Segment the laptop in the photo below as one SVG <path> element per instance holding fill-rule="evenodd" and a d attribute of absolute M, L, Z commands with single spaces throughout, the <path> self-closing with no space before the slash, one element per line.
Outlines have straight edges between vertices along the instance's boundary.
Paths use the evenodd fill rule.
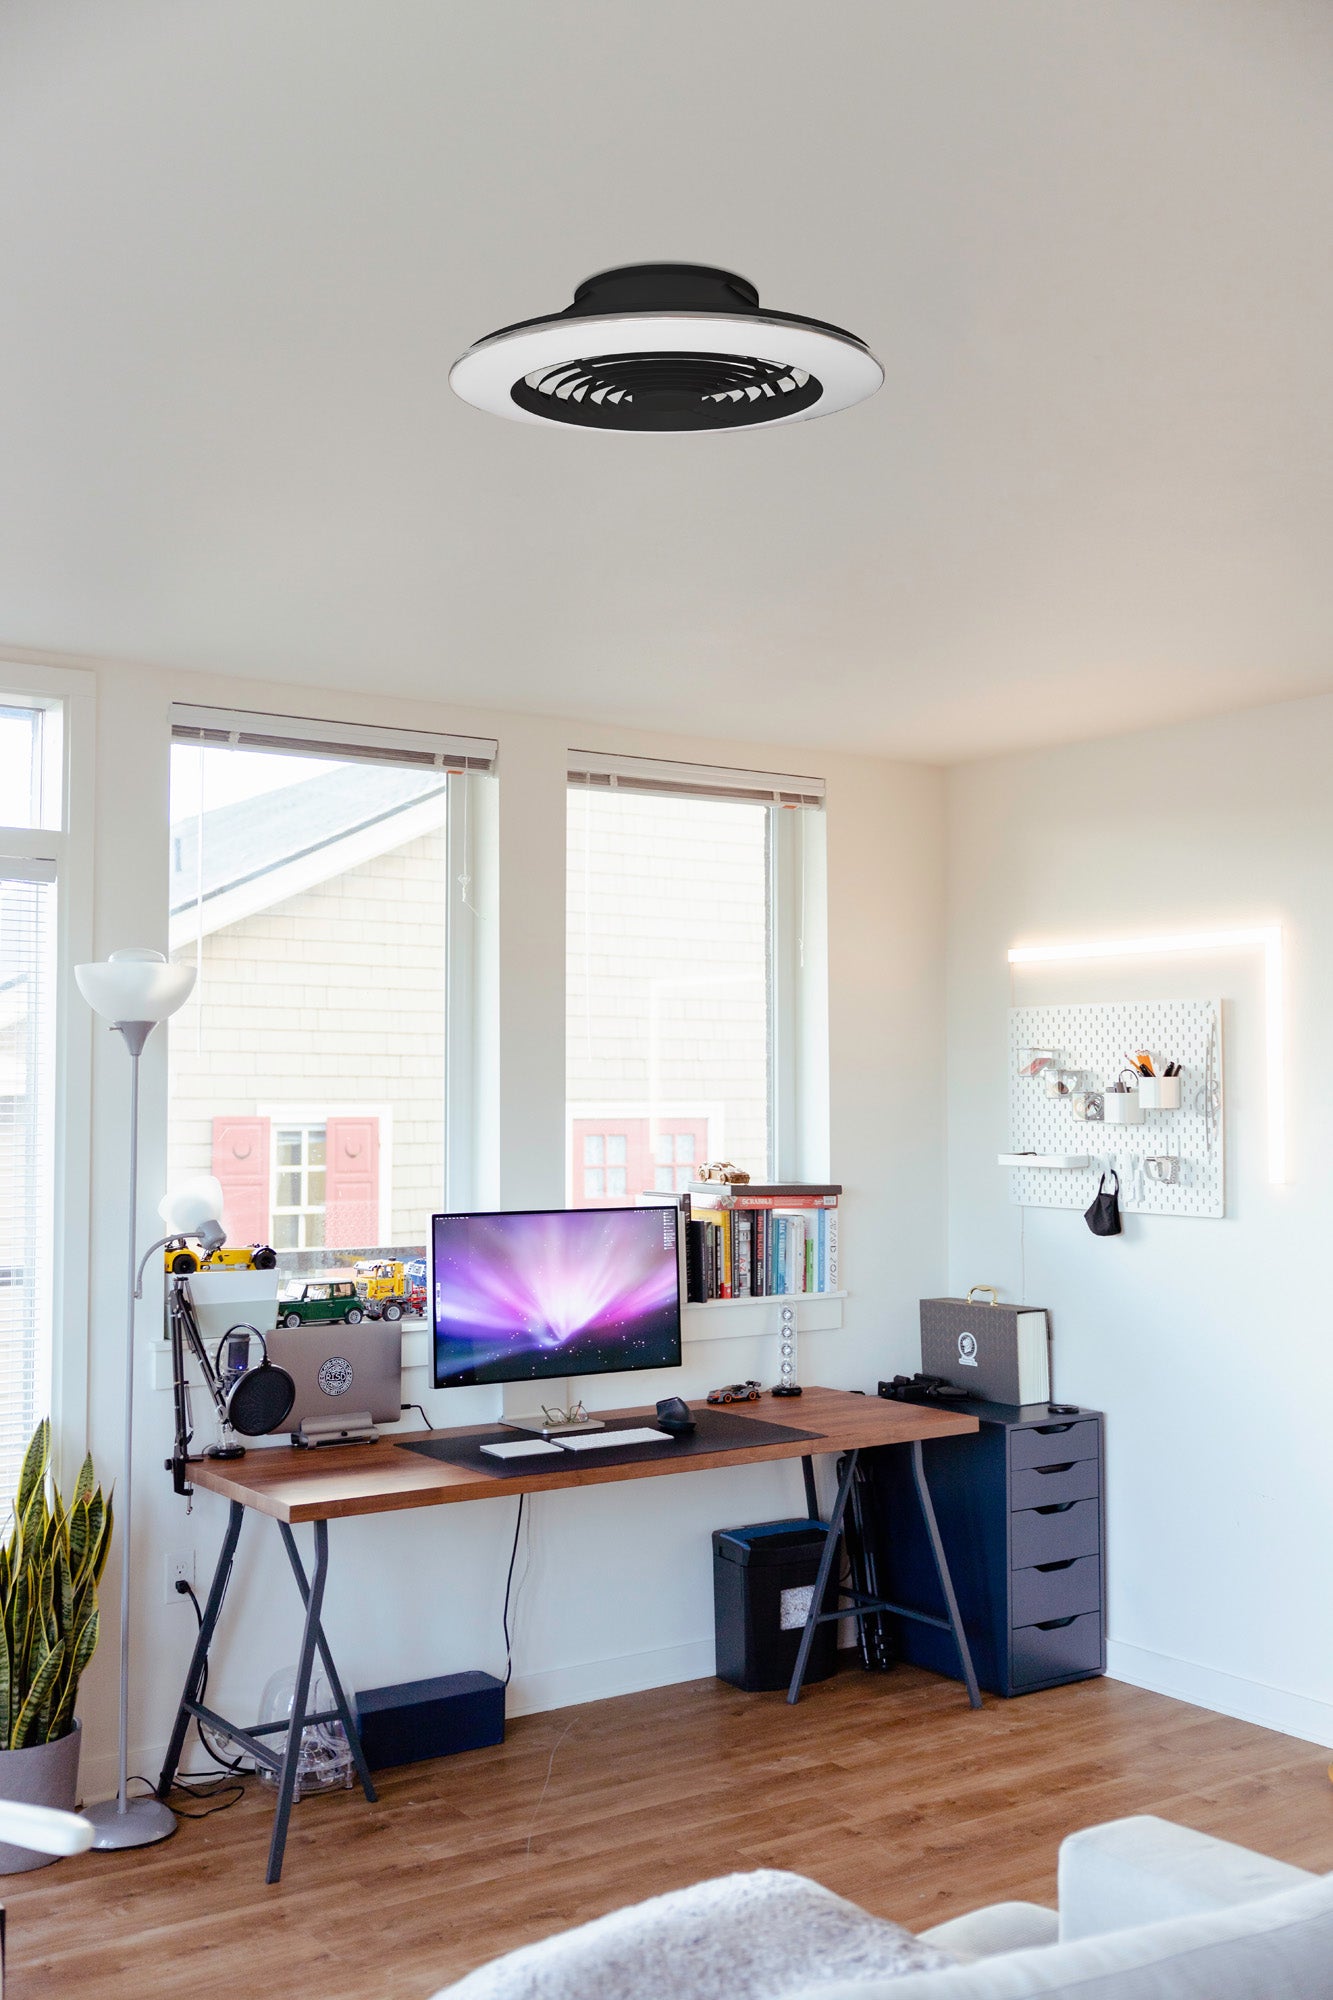
<path fill-rule="evenodd" d="M 363 1322 L 276 1329 L 266 1336 L 269 1359 L 292 1376 L 297 1394 L 289 1416 L 270 1434 L 291 1433 L 295 1442 L 308 1445 L 369 1440 L 377 1438 L 376 1423 L 397 1422 L 401 1416 L 402 1332 L 397 1323 Z"/>

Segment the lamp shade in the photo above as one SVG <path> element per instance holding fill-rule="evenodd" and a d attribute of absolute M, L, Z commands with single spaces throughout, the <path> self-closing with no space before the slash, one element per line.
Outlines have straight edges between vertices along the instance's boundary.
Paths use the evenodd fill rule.
<path fill-rule="evenodd" d="M 178 1235 L 191 1235 L 203 1225 L 216 1220 L 222 1214 L 223 1194 L 221 1184 L 215 1176 L 199 1174 L 187 1177 L 174 1184 L 158 1205 L 158 1213 L 169 1230 Z"/>
<path fill-rule="evenodd" d="M 75 966 L 76 981 L 85 1000 L 99 1014 L 113 1022 L 160 1022 L 175 1013 L 188 997 L 194 985 L 196 974 L 194 966 L 171 963 L 159 952 L 141 947 L 112 952 L 106 961 L 87 963 Z"/>

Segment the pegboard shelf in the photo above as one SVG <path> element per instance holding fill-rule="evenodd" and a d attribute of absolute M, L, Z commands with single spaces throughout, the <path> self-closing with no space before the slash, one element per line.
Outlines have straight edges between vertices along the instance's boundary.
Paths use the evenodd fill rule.
<path fill-rule="evenodd" d="M 1018 1205 L 1086 1210 L 1104 1173 L 1114 1170 L 1120 1180 L 1120 1206 L 1125 1212 L 1215 1218 L 1225 1214 L 1222 1004 L 1219 999 L 1014 1007 L 1009 1016 L 1010 1151 L 999 1158 L 1010 1171 L 1010 1199 Z M 1160 1068 L 1170 1061 L 1181 1063 L 1179 1078 L 1158 1078 L 1158 1091 L 1138 1094 L 1136 1122 L 1081 1120 L 1074 1110 L 1090 1094 L 1100 1094 L 1106 1106 L 1116 1103 L 1112 1091 L 1133 1050 L 1150 1050 Z M 1045 1070 L 1031 1072 L 1032 1050 L 1050 1053 Z M 1063 1150 L 1072 1143 L 1097 1149 L 1081 1155 Z M 1055 1074 L 1065 1089 L 1050 1091 L 1050 1074 Z"/>

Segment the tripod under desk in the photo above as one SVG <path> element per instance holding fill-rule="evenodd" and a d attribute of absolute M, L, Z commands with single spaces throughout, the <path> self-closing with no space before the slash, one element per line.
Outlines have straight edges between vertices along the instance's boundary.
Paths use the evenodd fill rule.
<path fill-rule="evenodd" d="M 607 1466 L 584 1455 L 496 1476 L 399 1449 L 395 1441 L 303 1451 L 288 1447 L 254 1449 L 238 1462 L 192 1460 L 188 1474 L 195 1488 L 214 1492 L 229 1503 L 227 1525 L 158 1786 L 164 1800 L 174 1781 L 191 1719 L 230 1739 L 277 1778 L 277 1797 L 266 1879 L 273 1884 L 280 1876 L 304 1725 L 313 1721 L 341 1721 L 366 1799 L 377 1796 L 321 1621 L 329 1558 L 328 1524 L 331 1520 L 639 1479 L 678 1475 L 793 1458 L 802 1459 L 808 1512 L 818 1517 L 812 1456 L 846 1457 L 787 1701 L 798 1700 L 816 1627 L 823 1620 L 887 1611 L 949 1629 L 957 1647 L 971 1705 L 979 1708 L 980 1698 L 924 1471 L 922 1441 L 978 1431 L 977 1418 L 946 1408 L 931 1408 L 838 1390 L 807 1388 L 799 1400 L 733 1406 L 732 1414 L 769 1423 L 785 1421 L 807 1435 L 783 1441 Z M 212 1637 L 221 1612 L 246 1509 L 276 1520 L 306 1613 L 290 1722 L 242 1728 L 204 1705 L 202 1698 Z M 860 1450 L 895 1446 L 910 1450 L 915 1487 L 949 1613 L 946 1620 L 845 1590 L 837 1611 L 823 1611 L 839 1533 Z M 335 1707 L 317 1714 L 306 1711 L 316 1653 L 320 1658 Z M 292 1530 L 313 1523 L 315 1565 L 308 1575 Z M 604 1413 L 620 1423 L 652 1422 L 652 1408 Z M 421 1435 L 462 1438 L 494 1427 L 477 1425 Z M 262 1739 L 286 1733 L 281 1753 Z"/>

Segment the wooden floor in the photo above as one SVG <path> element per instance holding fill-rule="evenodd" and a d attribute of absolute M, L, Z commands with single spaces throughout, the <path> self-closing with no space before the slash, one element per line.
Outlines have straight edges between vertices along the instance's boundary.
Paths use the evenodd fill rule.
<path fill-rule="evenodd" d="M 1333 1799 L 1324 1754 L 1310 1745 L 1103 1679 L 970 1712 L 957 1685 L 905 1667 L 883 1678 L 845 1671 L 789 1710 L 779 1695 L 746 1696 L 711 1679 L 515 1721 L 502 1748 L 384 1774 L 377 1807 L 348 1792 L 304 1801 L 295 1811 L 282 1884 L 268 1889 L 262 1879 L 272 1800 L 255 1782 L 235 1810 L 182 1827 L 167 1844 L 129 1854 L 90 1855 L 0 1884 L 8 1908 L 11 2000 L 170 2000 L 221 1990 L 232 2000 L 420 2000 L 490 1956 L 631 1901 L 729 1870 L 776 1866 L 804 1872 L 869 1909 L 918 1928 L 1000 1897 L 1054 1902 L 1056 1846 L 1072 1828 L 1149 1810 L 1317 1870 L 1333 1870 Z"/>

